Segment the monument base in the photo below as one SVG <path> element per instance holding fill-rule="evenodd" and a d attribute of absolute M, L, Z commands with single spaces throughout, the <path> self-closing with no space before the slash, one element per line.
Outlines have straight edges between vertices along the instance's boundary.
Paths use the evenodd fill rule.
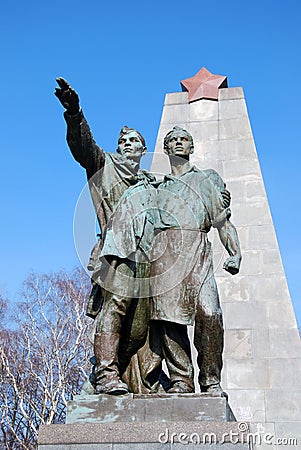
<path fill-rule="evenodd" d="M 136 422 L 104 423 L 106 424 L 86 423 L 63 425 L 43 425 L 40 429 L 38 450 L 121 450 L 125 449 L 150 450 L 178 450 L 188 448 L 194 448 L 216 450 L 250 450 L 249 444 L 244 443 L 246 434 L 241 433 L 238 422 L 206 422 L 146 422 L 142 423 Z"/>
<path fill-rule="evenodd" d="M 130 394 L 122 396 L 98 395 L 76 396 L 73 401 L 69 403 L 67 410 L 66 426 L 62 424 L 52 425 L 41 425 L 39 435 L 39 450 L 120 450 L 128 448 L 140 450 L 170 449 L 177 450 L 181 448 L 195 448 L 196 443 L 201 448 L 213 450 L 221 449 L 226 450 L 249 450 L 249 445 L 245 442 L 249 428 L 241 430 L 241 424 L 237 423 L 225 397 L 215 397 L 204 394 L 169 394 L 143 395 Z"/>
<path fill-rule="evenodd" d="M 66 422 L 67 424 L 80 423 L 139 422 L 171 422 L 184 421 L 188 422 L 209 421 L 222 422 L 235 421 L 235 418 L 225 397 L 216 397 L 205 394 L 154 394 L 150 395 L 142 394 L 129 394 L 120 396 L 104 395 L 84 395 L 75 396 L 73 401 L 68 404 Z"/>

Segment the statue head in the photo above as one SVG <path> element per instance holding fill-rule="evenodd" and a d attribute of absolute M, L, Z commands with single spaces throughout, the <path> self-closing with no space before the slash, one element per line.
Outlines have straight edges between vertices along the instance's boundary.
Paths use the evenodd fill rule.
<path fill-rule="evenodd" d="M 125 156 L 130 159 L 139 160 L 145 154 L 147 149 L 145 145 L 145 141 L 142 135 L 135 129 L 124 126 L 121 130 L 119 135 L 117 152 Z"/>
<path fill-rule="evenodd" d="M 186 130 L 178 126 L 174 126 L 172 130 L 168 132 L 164 139 L 164 152 L 169 155 L 183 156 L 187 156 L 193 153 L 194 147 L 193 139 L 190 133 Z"/>

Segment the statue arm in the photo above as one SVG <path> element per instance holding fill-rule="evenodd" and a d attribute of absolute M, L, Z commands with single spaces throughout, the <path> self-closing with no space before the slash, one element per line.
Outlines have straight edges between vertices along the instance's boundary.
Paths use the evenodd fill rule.
<path fill-rule="evenodd" d="M 238 273 L 240 268 L 241 258 L 241 253 L 238 235 L 235 227 L 230 220 L 226 220 L 220 228 L 218 228 L 219 236 L 222 243 L 225 248 L 230 256 L 225 262 L 223 266 L 224 269 L 233 275 Z"/>
<path fill-rule="evenodd" d="M 67 142 L 74 158 L 78 162 L 86 169 L 91 176 L 104 166 L 105 156 L 103 149 L 96 144 L 90 128 L 81 109 L 76 115 L 69 115 L 67 110 L 64 115 L 67 125 Z"/>
<path fill-rule="evenodd" d="M 59 86 L 55 89 L 55 94 L 66 110 L 64 115 L 67 125 L 67 141 L 74 158 L 87 170 L 88 176 L 92 176 L 96 172 L 104 165 L 105 155 L 102 149 L 96 144 L 89 126 L 84 116 L 79 104 L 79 97 L 76 91 L 71 87 L 67 81 L 62 78 L 57 78 L 56 80 Z"/>
<path fill-rule="evenodd" d="M 210 204 L 211 208 L 212 226 L 218 229 L 220 240 L 230 256 L 224 263 L 223 268 L 233 275 L 239 272 L 241 260 L 241 253 L 238 235 L 235 227 L 230 220 L 231 214 L 230 206 L 231 198 L 230 192 L 226 189 L 226 185 L 218 173 L 211 169 L 204 171 L 207 175 L 212 184 L 211 199 Z"/>
<path fill-rule="evenodd" d="M 203 171 L 207 176 L 208 178 L 213 184 L 220 193 L 222 197 L 223 201 L 224 208 L 228 208 L 230 206 L 231 200 L 231 193 L 226 189 L 226 185 L 222 178 L 220 176 L 215 170 L 211 169 L 207 169 Z"/>

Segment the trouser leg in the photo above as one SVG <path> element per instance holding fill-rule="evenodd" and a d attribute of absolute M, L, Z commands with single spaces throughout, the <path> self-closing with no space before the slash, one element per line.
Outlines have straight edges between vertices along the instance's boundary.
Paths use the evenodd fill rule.
<path fill-rule="evenodd" d="M 149 299 L 142 299 L 132 298 L 127 296 L 109 292 L 102 289 L 103 297 L 103 303 L 102 308 L 96 319 L 96 332 L 94 345 L 96 362 L 95 370 L 96 386 L 99 391 L 106 390 L 106 381 L 110 386 L 110 380 L 114 377 L 120 383 L 120 377 L 126 369 L 132 357 L 144 344 L 146 340 L 149 320 Z M 118 283 L 118 274 L 126 275 L 127 282 L 130 283 L 139 273 L 142 269 L 141 264 L 137 264 L 132 261 L 125 262 L 117 260 L 111 261 L 111 266 L 115 271 L 115 280 L 113 276 L 112 281 Z M 135 393 L 135 383 L 134 376 L 130 378 L 134 380 L 132 384 L 131 388 Z M 123 292 L 127 292 L 126 286 L 123 286 Z M 120 293 L 120 288 L 115 290 Z"/>
<path fill-rule="evenodd" d="M 191 356 L 191 351 L 189 338 L 187 332 L 187 326 L 175 323 L 174 322 L 162 321 L 162 347 L 163 353 L 169 373 L 171 385 L 171 389 L 167 392 L 194 392 L 194 374 Z"/>
<path fill-rule="evenodd" d="M 120 335 L 117 334 L 101 332 L 95 334 L 94 343 L 94 353 L 96 360 L 95 372 L 96 386 L 96 393 L 104 393 L 118 395 L 128 393 L 128 388 L 126 384 L 122 382 L 119 376 L 118 361 L 118 354 Z"/>
<path fill-rule="evenodd" d="M 202 287 L 200 294 L 199 300 L 196 306 L 196 316 L 195 323 L 194 342 L 197 352 L 197 361 L 199 369 L 199 382 L 201 391 L 207 391 L 213 386 L 219 386 L 221 377 L 223 344 L 223 329 L 222 312 L 220 306 L 218 292 L 213 272 L 207 278 Z"/>
<path fill-rule="evenodd" d="M 126 393 L 128 390 L 126 384 L 121 382 L 119 368 L 119 352 L 122 323 L 124 317 L 130 305 L 131 299 L 124 297 L 120 297 L 114 294 L 108 292 L 104 292 L 104 301 L 102 310 L 97 318 L 96 329 L 94 340 L 94 353 L 96 360 L 95 370 L 96 388 L 96 393 Z"/>

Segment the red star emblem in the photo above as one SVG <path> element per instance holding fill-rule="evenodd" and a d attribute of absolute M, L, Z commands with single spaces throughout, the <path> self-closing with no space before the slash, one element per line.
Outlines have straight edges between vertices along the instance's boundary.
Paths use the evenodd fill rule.
<path fill-rule="evenodd" d="M 188 97 L 189 103 L 196 101 L 200 99 L 209 99 L 218 100 L 218 88 L 227 88 L 227 77 L 213 74 L 204 67 L 203 66 L 198 73 L 192 77 L 181 81 L 182 91 L 188 91 Z"/>

